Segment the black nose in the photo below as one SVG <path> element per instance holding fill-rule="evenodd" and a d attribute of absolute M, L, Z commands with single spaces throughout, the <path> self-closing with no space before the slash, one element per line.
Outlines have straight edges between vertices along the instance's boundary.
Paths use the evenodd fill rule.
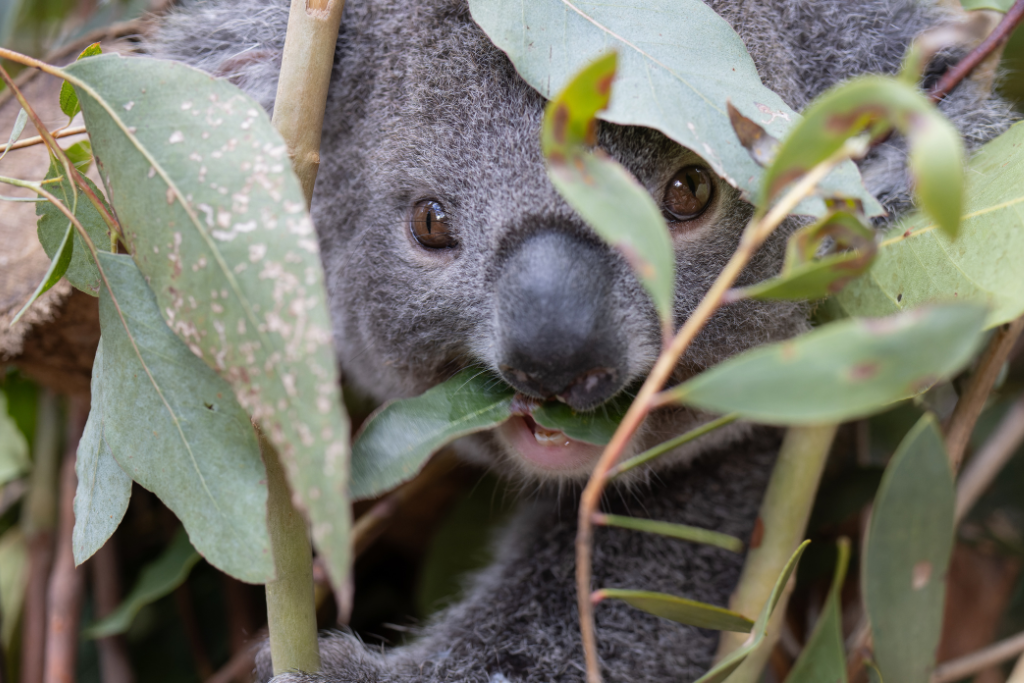
<path fill-rule="evenodd" d="M 534 234 L 518 247 L 505 263 L 497 287 L 498 358 L 502 374 L 518 391 L 541 398 L 559 397 L 575 409 L 584 410 L 595 407 L 614 395 L 625 382 L 625 345 L 614 322 L 611 257 L 606 250 L 575 237 L 553 231 Z"/>

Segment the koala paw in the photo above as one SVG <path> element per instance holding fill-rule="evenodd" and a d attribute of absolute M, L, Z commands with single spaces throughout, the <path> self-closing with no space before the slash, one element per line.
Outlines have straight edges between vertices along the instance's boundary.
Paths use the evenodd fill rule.
<path fill-rule="evenodd" d="M 401 677 L 388 672 L 381 656 L 371 652 L 355 637 L 341 633 L 333 633 L 320 638 L 321 670 L 318 674 L 309 674 L 298 672 L 286 672 L 274 677 L 270 651 L 269 641 L 265 641 L 260 647 L 256 657 L 256 680 L 260 683 L 389 683 L 400 680 L 407 681 L 407 677 Z"/>

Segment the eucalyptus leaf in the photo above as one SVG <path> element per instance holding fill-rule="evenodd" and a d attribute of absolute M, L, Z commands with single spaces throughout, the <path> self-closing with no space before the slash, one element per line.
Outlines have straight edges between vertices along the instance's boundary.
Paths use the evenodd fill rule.
<path fill-rule="evenodd" d="M 708 629 L 746 633 L 751 631 L 754 622 L 740 614 L 720 607 L 667 594 L 647 591 L 603 588 L 597 591 L 597 596 L 603 599 L 617 599 L 645 612 L 680 623 Z"/>
<path fill-rule="evenodd" d="M 753 349 L 727 360 L 668 392 L 681 403 L 720 413 L 737 412 L 744 418 L 767 424 L 816 424 L 841 422 L 869 415 L 895 402 L 915 396 L 941 380 L 953 376 L 971 360 L 981 340 L 987 310 L 971 304 L 941 304 L 880 319 L 851 319 L 828 324 L 794 339 Z"/>
<path fill-rule="evenodd" d="M 156 295 L 161 315 L 192 351 L 230 382 L 239 401 L 277 448 L 297 502 L 309 513 L 314 541 L 335 585 L 344 585 L 349 568 L 348 421 L 342 406 L 319 248 L 302 189 L 292 169 L 285 144 L 260 106 L 230 83 L 178 63 L 104 55 L 75 62 L 62 71 L 77 91 L 107 192 L 121 222 L 127 247 Z"/>
<path fill-rule="evenodd" d="M 786 680 L 786 683 L 847 683 L 847 669 L 842 624 L 842 610 L 841 593 L 848 566 L 850 551 L 850 544 L 848 539 L 844 537 L 837 543 L 838 555 L 832 585 L 827 599 L 812 633 Z"/>
<path fill-rule="evenodd" d="M 961 4 L 965 10 L 971 10 L 990 9 L 1005 13 L 1013 6 L 1015 0 L 961 0 Z"/>
<path fill-rule="evenodd" d="M 10 150 L 11 146 L 16 142 L 24 130 L 28 120 L 27 112 L 22 107 L 17 115 L 8 141 L 2 152 L 0 152 L 0 160 L 2 160 Z"/>
<path fill-rule="evenodd" d="M 28 443 L 18 426 L 8 411 L 8 400 L 6 394 L 0 389 L 0 486 L 26 473 L 30 468 Z"/>
<path fill-rule="evenodd" d="M 729 100 L 742 114 L 758 123 L 772 136 L 781 139 L 800 117 L 781 98 L 763 85 L 743 42 L 729 24 L 701 0 L 652 0 L 641 5 L 580 2 L 576 0 L 539 0 L 527 3 L 512 3 L 501 0 L 470 0 L 470 8 L 473 18 L 501 50 L 505 51 L 525 81 L 551 100 L 586 66 L 613 49 L 620 54 L 614 98 L 599 118 L 613 123 L 654 128 L 703 157 L 716 173 L 750 197 L 756 196 L 762 171 L 732 131 L 726 105 Z M 828 193 L 862 198 L 871 216 L 881 214 L 881 207 L 861 185 L 855 165 L 847 162 L 823 183 Z M 810 198 L 796 212 L 823 215 L 826 209 L 820 198 Z"/>
<path fill-rule="evenodd" d="M 577 412 L 565 403 L 558 401 L 546 401 L 532 411 L 532 418 L 541 426 L 549 429 L 561 431 L 573 439 L 597 445 L 605 445 L 609 443 L 631 403 L 631 396 L 621 395 L 589 412 Z"/>
<path fill-rule="evenodd" d="M 132 481 L 117 464 L 105 437 L 105 422 L 103 411 L 108 401 L 101 393 L 110 390 L 109 383 L 103 380 L 103 341 L 102 336 L 96 352 L 91 381 L 91 395 L 92 407 L 77 450 L 76 469 L 78 483 L 74 499 L 74 523 L 72 539 L 73 553 L 76 566 L 83 563 L 104 545 L 119 525 L 127 509 L 131 493 Z"/>
<path fill-rule="evenodd" d="M 143 567 L 138 580 L 119 606 L 104 618 L 83 630 L 82 636 L 89 639 L 106 637 L 125 633 L 129 628 L 134 618 L 143 607 L 167 595 L 184 583 L 193 567 L 201 558 L 189 542 L 188 535 L 180 529 L 168 546 L 157 559 Z"/>
<path fill-rule="evenodd" d="M 905 437 L 888 465 L 875 499 L 863 557 L 861 574 L 862 590 L 873 636 L 875 660 L 885 680 L 907 683 L 927 683 L 931 678 L 942 628 L 947 571 L 953 547 L 955 495 L 953 478 L 937 419 L 926 413 Z"/>
<path fill-rule="evenodd" d="M 852 282 L 828 302 L 835 314 L 854 316 L 881 316 L 932 302 L 969 301 L 990 307 L 986 328 L 1008 322 L 1024 314 L 1024 268 L 1019 267 L 1024 251 L 1024 158 L 1019 152 L 1024 140 L 1024 123 L 1017 123 L 1002 135 L 983 146 L 971 160 L 966 173 L 964 212 L 960 220 L 960 233 L 955 241 L 950 239 L 924 214 L 918 213 L 908 217 L 887 233 L 880 243 L 878 256 L 868 272 Z"/>
<path fill-rule="evenodd" d="M 671 239 L 664 218 L 648 191 L 619 164 L 605 154 L 589 150 L 595 143 L 596 122 L 594 116 L 608 104 L 617 61 L 613 53 L 597 60 L 580 71 L 546 107 L 541 134 L 542 150 L 546 160 L 549 178 L 562 196 L 606 242 L 622 252 L 651 297 L 664 325 L 671 325 L 675 280 L 674 272 L 675 260 Z"/>
<path fill-rule="evenodd" d="M 76 93 L 71 84 L 66 81 L 62 84 L 59 96 L 59 104 L 63 113 L 71 119 L 80 111 L 80 104 Z M 99 42 L 87 46 L 78 56 L 77 60 L 101 54 L 102 50 Z"/>
<path fill-rule="evenodd" d="M 786 564 L 778 578 L 768 599 L 751 630 L 752 637 L 747 640 L 744 644 L 724 657 L 711 669 L 694 683 L 721 683 L 726 680 L 761 643 L 767 634 L 770 619 L 800 558 L 810 541 L 804 541 L 797 549 Z"/>
<path fill-rule="evenodd" d="M 688 525 L 618 515 L 600 514 L 594 522 L 606 526 L 612 526 L 667 536 L 691 542 L 714 546 L 736 553 L 743 553 L 744 545 L 740 539 L 720 532 Z"/>
<path fill-rule="evenodd" d="M 915 179 L 915 195 L 920 205 L 951 237 L 956 235 L 960 213 L 963 181 L 963 148 L 958 131 L 915 86 L 890 77 L 870 75 L 839 84 L 818 98 L 805 109 L 803 118 L 778 149 L 774 162 L 764 175 L 758 205 L 765 205 L 773 201 L 795 180 L 842 148 L 849 138 L 865 133 L 877 138 L 894 129 L 906 136 L 909 144 L 909 165 Z"/>
<path fill-rule="evenodd" d="M 101 277 L 86 243 L 65 215 L 51 202 L 37 204 L 36 213 L 38 217 L 37 232 L 39 240 L 48 256 L 52 259 L 57 252 L 65 234 L 70 230 L 73 234 L 72 256 L 66 272 L 69 284 L 92 296 L 97 296 L 101 286 Z M 61 179 L 57 182 L 46 184 L 47 189 L 73 213 L 85 229 L 93 244 L 98 250 L 109 251 L 109 234 L 107 225 L 100 213 L 84 193 L 74 192 L 64 175 L 64 168 L 52 157 L 46 180 Z M 85 182 L 109 210 L 102 194 L 92 181 L 85 177 Z M 78 152 L 73 152 L 71 158 L 82 158 Z M 78 148 L 81 153 L 86 148 Z"/>
<path fill-rule="evenodd" d="M 0 614 L 3 618 L 0 624 L 0 644 L 6 652 L 10 652 L 19 626 L 21 612 L 26 594 L 29 575 L 28 550 L 23 531 L 16 525 L 7 530 L 0 538 Z"/>
<path fill-rule="evenodd" d="M 462 436 L 491 429 L 511 418 L 511 404 L 514 393 L 508 386 L 477 369 L 467 369 L 417 397 L 387 403 L 372 415 L 358 434 L 352 449 L 351 496 L 356 500 L 375 497 L 414 477 L 432 454 L 448 443 Z"/>
<path fill-rule="evenodd" d="M 100 264 L 114 294 L 100 290 L 100 321 L 103 343 L 97 371 L 99 384 L 94 387 L 93 407 L 102 423 L 102 439 L 122 470 L 139 484 L 155 493 L 182 521 L 194 545 L 215 567 L 244 581 L 262 583 L 274 577 L 266 519 L 266 476 L 251 421 L 235 400 L 230 387 L 168 329 L 142 274 L 129 256 L 100 252 Z"/>
<path fill-rule="evenodd" d="M 16 324 L 33 303 L 61 279 L 67 271 L 72 260 L 75 228 L 69 221 L 56 247 L 50 264 L 40 283 L 23 306 L 11 321 L 10 326 Z"/>

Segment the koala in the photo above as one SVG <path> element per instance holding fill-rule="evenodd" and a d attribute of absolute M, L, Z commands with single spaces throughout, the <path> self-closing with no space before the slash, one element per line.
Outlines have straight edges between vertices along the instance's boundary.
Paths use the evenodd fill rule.
<path fill-rule="evenodd" d="M 538 143 L 544 102 L 472 20 L 466 0 L 347 0 L 324 124 L 320 170 L 312 206 L 326 272 L 337 352 L 346 380 L 381 401 L 420 394 L 469 366 L 491 371 L 529 399 L 559 398 L 577 410 L 592 410 L 637 387 L 662 346 L 656 311 L 623 257 L 609 247 L 568 207 L 547 179 Z M 513 519 L 495 540 L 495 561 L 470 580 L 464 597 L 423 626 L 413 643 L 386 651 L 368 648 L 351 635 L 336 633 L 321 638 L 323 672 L 281 674 L 276 683 L 372 682 L 573 683 L 585 680 L 575 601 L 574 545 L 578 491 L 602 449 L 539 427 L 526 413 L 489 432 L 456 443 L 460 455 L 498 471 L 529 490 Z M 945 19 L 944 11 L 927 0 L 705 0 L 742 37 L 764 82 L 798 111 L 831 85 L 864 72 L 894 73 L 914 36 Z M 675 326 L 686 320 L 734 250 L 753 209 L 696 154 L 653 130 L 601 123 L 597 143 L 635 176 L 664 210 L 676 256 Z M 778 432 L 740 423 L 685 446 L 608 492 L 602 506 L 608 512 L 693 524 L 749 539 L 778 446 Z M 163 18 L 147 50 L 232 80 L 271 111 L 288 15 L 288 0 L 191 0 Z M 644 588 L 725 605 L 737 582 L 744 557 L 706 546 L 618 529 L 600 528 L 594 541 L 594 587 Z M 718 634 L 674 623 L 610 600 L 595 607 L 604 678 L 639 683 L 693 681 L 710 667 Z M 681 360 L 672 379 L 679 382 L 740 351 L 798 334 L 808 328 L 805 303 L 743 301 L 720 310 Z M 1006 130 L 1014 118 L 1009 105 L 966 81 L 940 104 L 972 149 Z M 859 163 L 866 185 L 894 219 L 913 206 L 903 141 L 896 135 Z M 634 454 L 709 420 L 711 416 L 682 407 L 653 412 L 628 447 Z M 779 272 L 787 237 L 803 220 L 792 217 L 762 248 L 741 276 L 741 285 L 760 281 Z M 266 647 L 256 661 L 260 681 L 273 677 Z M 955 56 L 936 59 L 928 76 L 934 81 Z"/>

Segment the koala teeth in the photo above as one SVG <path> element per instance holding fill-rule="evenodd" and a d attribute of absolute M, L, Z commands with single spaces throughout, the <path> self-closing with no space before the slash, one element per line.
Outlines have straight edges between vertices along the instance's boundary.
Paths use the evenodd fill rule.
<path fill-rule="evenodd" d="M 561 431 L 546 429 L 537 424 L 534 428 L 534 437 L 539 445 L 547 447 L 569 446 L 571 442 L 567 436 Z"/>

